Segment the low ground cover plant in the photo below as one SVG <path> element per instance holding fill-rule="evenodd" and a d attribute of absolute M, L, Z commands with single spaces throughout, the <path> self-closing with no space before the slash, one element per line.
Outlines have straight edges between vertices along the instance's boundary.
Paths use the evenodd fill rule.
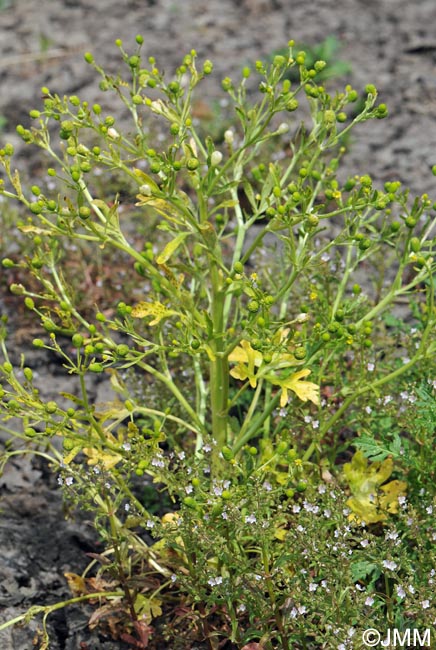
<path fill-rule="evenodd" d="M 43 401 L 35 372 L 22 359 L 15 363 L 7 344 L 7 318 L 2 322 L 1 407 L 9 442 L 2 455 L 2 467 L 15 455 L 32 453 L 45 459 L 56 473 L 69 507 L 90 511 L 104 546 L 83 575 L 66 575 L 73 596 L 62 604 L 37 606 L 5 625 L 42 615 L 39 647 L 49 648 L 46 618 L 56 608 L 81 601 L 94 605 L 89 624 L 138 648 L 157 647 L 186 648 L 201 641 L 211 648 L 268 649 L 360 648 L 365 628 L 423 630 L 435 623 L 434 484 L 435 373 L 434 232 L 436 206 L 427 194 L 413 199 L 396 179 L 379 188 L 375 179 L 347 170 L 344 142 L 358 123 L 388 116 L 372 84 L 362 97 L 350 86 L 333 95 L 316 79 L 326 67 L 322 59 L 306 65 L 306 55 L 289 44 L 287 53 L 243 69 L 239 82 L 224 78 L 221 86 L 234 108 L 234 118 L 217 141 L 207 136 L 191 113 L 197 87 L 214 69 L 211 61 L 198 62 L 193 50 L 168 80 L 152 57 L 142 57 L 142 36 L 133 55 L 117 42 L 127 74 L 108 74 L 88 52 L 84 59 L 101 75 L 100 88 L 118 99 L 130 115 L 130 127 L 120 123 L 99 104 L 91 105 L 77 96 L 61 97 L 44 87 L 42 108 L 31 111 L 32 127 L 16 127 L 24 142 L 41 147 L 46 174 L 33 186 L 13 168 L 13 146 L 6 143 L 0 151 L 4 174 L 0 189 L 3 198 L 24 207 L 15 225 L 26 240 L 22 252 L 3 258 L 3 273 L 12 280 L 10 290 L 42 326 L 32 345 L 57 357 L 67 374 L 78 378 L 79 391 Z M 90 377 L 106 376 L 115 396 L 103 405 L 90 400 Z M 98 280 L 86 271 L 95 261 L 115 291 L 98 292 Z M 72 249 L 83 264 L 69 264 Z M 119 190 L 111 193 L 115 173 Z"/>

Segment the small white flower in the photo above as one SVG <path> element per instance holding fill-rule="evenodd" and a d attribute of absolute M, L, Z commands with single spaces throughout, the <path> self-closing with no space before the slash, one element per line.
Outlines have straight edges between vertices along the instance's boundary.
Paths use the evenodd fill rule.
<path fill-rule="evenodd" d="M 370 596 L 368 596 L 365 601 L 365 605 L 369 607 L 371 607 L 372 606 L 374 602 L 374 598 L 373 598 Z"/>
<path fill-rule="evenodd" d="M 391 560 L 384 560 L 382 564 L 386 568 L 393 571 L 398 568 L 398 567 L 397 563 Z"/>
<path fill-rule="evenodd" d="M 369 372 L 373 372 L 375 368 L 375 364 L 371 362 L 370 361 L 367 365 L 367 369 Z"/>
<path fill-rule="evenodd" d="M 421 601 L 422 608 L 425 609 L 429 608 L 430 606 L 430 601 L 427 599 L 423 601 Z"/>
<path fill-rule="evenodd" d="M 311 592 L 315 592 L 317 590 L 318 586 L 318 584 L 316 583 L 310 583 L 309 586 L 309 591 Z"/>
<path fill-rule="evenodd" d="M 146 527 L 150 529 L 151 529 L 155 526 L 155 522 L 153 520 L 149 519 L 146 522 Z"/>
<path fill-rule="evenodd" d="M 406 593 L 404 589 L 401 585 L 396 585 L 396 589 L 398 597 L 402 599 L 403 598 L 406 596 Z"/>
<path fill-rule="evenodd" d="M 245 517 L 245 522 L 250 524 L 258 522 L 257 521 L 257 519 L 255 515 L 254 514 L 250 514 Z"/>

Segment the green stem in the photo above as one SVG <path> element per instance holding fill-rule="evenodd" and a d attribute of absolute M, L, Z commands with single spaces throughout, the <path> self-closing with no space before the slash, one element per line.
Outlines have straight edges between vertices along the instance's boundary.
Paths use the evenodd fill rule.
<path fill-rule="evenodd" d="M 280 399 L 280 391 L 278 391 L 265 408 L 263 412 L 253 419 L 245 429 L 240 431 L 232 447 L 234 454 L 238 453 L 247 442 L 252 438 L 260 434 L 263 423 L 267 420 L 278 404 Z"/>
<path fill-rule="evenodd" d="M 225 341 L 224 336 L 224 313 L 225 291 L 220 273 L 216 262 L 212 261 L 211 272 L 212 290 L 211 303 L 211 312 L 213 328 L 211 346 L 214 357 L 210 363 L 210 385 L 212 424 L 212 434 L 217 443 L 217 452 L 227 442 L 227 423 L 229 379 L 229 368 L 228 359 L 224 352 Z"/>

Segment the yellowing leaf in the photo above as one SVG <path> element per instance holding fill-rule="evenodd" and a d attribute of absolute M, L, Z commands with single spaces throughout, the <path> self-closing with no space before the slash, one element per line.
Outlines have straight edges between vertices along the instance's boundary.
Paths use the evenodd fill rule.
<path fill-rule="evenodd" d="M 139 182 L 143 185 L 148 185 L 152 191 L 159 191 L 159 187 L 156 183 L 151 177 L 141 170 L 137 168 L 134 168 L 133 171 Z"/>
<path fill-rule="evenodd" d="M 399 503 L 398 498 L 406 494 L 407 485 L 404 481 L 395 480 L 383 485 L 393 472 L 393 458 L 387 458 L 381 462 L 375 462 L 368 465 L 368 461 L 361 450 L 354 454 L 352 461 L 344 465 L 343 472 L 348 483 L 352 494 L 346 503 L 353 512 L 349 515 L 350 520 L 362 521 L 368 524 L 382 522 L 388 518 L 388 514 L 398 512 Z"/>
<path fill-rule="evenodd" d="M 158 616 L 162 615 L 162 609 L 161 607 L 162 601 L 156 597 L 150 598 L 143 594 L 137 594 L 134 604 L 134 608 L 136 613 L 139 617 L 145 617 L 148 623 L 149 622 Z"/>
<path fill-rule="evenodd" d="M 190 233 L 186 232 L 180 233 L 172 240 L 167 244 L 161 254 L 157 256 L 156 260 L 157 264 L 161 265 L 166 263 L 167 261 L 173 254 L 178 248 L 184 240 Z"/>
<path fill-rule="evenodd" d="M 152 326 L 158 324 L 161 320 L 169 317 L 173 315 L 177 315 L 176 311 L 166 308 L 162 303 L 158 302 L 151 303 L 145 302 L 141 302 L 134 306 L 131 313 L 132 317 L 139 318 L 144 318 L 149 316 L 153 316 L 153 320 L 148 323 Z"/>
<path fill-rule="evenodd" d="M 257 384 L 257 380 L 255 368 L 261 366 L 263 359 L 262 354 L 258 351 L 254 350 L 249 342 L 245 340 L 241 340 L 241 345 L 236 347 L 229 356 L 229 361 L 238 363 L 238 365 L 230 371 L 230 375 L 235 378 L 243 381 L 248 379 L 251 387 L 255 388 Z"/>
<path fill-rule="evenodd" d="M 81 576 L 74 573 L 67 572 L 63 574 L 66 579 L 70 590 L 74 597 L 89 593 L 87 588 L 85 579 Z"/>
<path fill-rule="evenodd" d="M 21 232 L 26 233 L 31 233 L 37 235 L 42 235 L 40 234 L 48 235 L 52 234 L 52 231 L 39 227 L 31 225 L 20 225 L 22 226 L 18 226 L 18 228 Z"/>
<path fill-rule="evenodd" d="M 181 216 L 179 212 L 169 201 L 151 196 L 152 197 L 141 194 L 139 194 L 135 197 L 139 200 L 135 205 L 140 206 L 147 206 L 151 207 L 155 210 L 161 215 L 168 220 L 180 225 L 182 223 Z"/>
<path fill-rule="evenodd" d="M 84 448 L 83 451 L 88 458 L 88 465 L 102 465 L 105 470 L 109 470 L 113 468 L 121 461 L 123 457 L 119 454 L 115 452 L 104 451 L 99 449 L 93 448 Z"/>
<path fill-rule="evenodd" d="M 301 380 L 305 377 L 309 375 L 311 371 L 307 369 L 303 369 L 295 373 L 284 379 L 269 377 L 268 378 L 273 384 L 277 384 L 282 388 L 282 392 L 280 401 L 280 405 L 282 408 L 288 403 L 288 391 L 292 390 L 303 402 L 310 401 L 317 405 L 320 403 L 320 390 L 318 385 L 312 382 Z"/>
<path fill-rule="evenodd" d="M 81 451 L 82 447 L 80 446 L 76 446 L 71 450 L 70 450 L 68 454 L 66 454 L 63 458 L 63 462 L 65 465 L 69 465 L 76 455 Z"/>
<path fill-rule="evenodd" d="M 288 533 L 288 530 L 284 528 L 280 527 L 274 529 L 274 537 L 280 541 L 284 541 Z"/>

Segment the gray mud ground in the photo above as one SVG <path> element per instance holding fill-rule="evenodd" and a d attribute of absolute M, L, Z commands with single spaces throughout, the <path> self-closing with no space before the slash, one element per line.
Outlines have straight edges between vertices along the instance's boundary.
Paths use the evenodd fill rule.
<path fill-rule="evenodd" d="M 90 49 L 98 61 L 114 70 L 120 57 L 113 40 L 121 37 L 129 50 L 137 33 L 145 35 L 145 52 L 156 57 L 159 65 L 170 73 L 192 47 L 198 51 L 200 59 L 211 58 L 215 65 L 214 75 L 204 86 L 205 100 L 218 94 L 222 76 L 238 77 L 242 65 L 266 56 L 293 37 L 298 43 L 315 44 L 334 34 L 343 45 L 339 56 L 350 63 L 353 71 L 342 81 L 362 90 L 367 83 L 374 83 L 380 91 L 380 100 L 389 104 L 390 119 L 364 124 L 356 131 L 346 160 L 349 173 L 369 173 L 380 184 L 389 179 L 402 181 L 416 194 L 427 192 L 436 199 L 436 180 L 429 171 L 436 160 L 436 5 L 434 0 L 315 0 L 308 2 L 285 0 L 158 0 L 2 0 L 0 6 L 0 114 L 4 124 L 0 137 L 3 142 L 11 141 L 18 149 L 19 164 L 31 174 L 38 172 L 38 159 L 20 144 L 13 127 L 18 123 L 28 124 L 28 110 L 39 106 L 42 85 L 60 94 L 75 94 L 91 102 L 108 100 L 98 94 L 95 72 L 84 63 L 82 54 Z M 81 570 L 87 563 L 86 553 L 98 548 L 92 529 L 85 521 L 78 525 L 65 520 L 55 480 L 40 466 L 28 462 L 9 467 L 0 482 L 3 499 L 0 520 L 0 621 L 15 617 L 31 604 L 51 603 L 68 595 L 63 572 Z M 52 616 L 53 650 L 123 650 L 123 645 L 87 631 L 85 610 L 69 609 Z M 46 394 L 72 388 L 55 363 L 35 354 L 29 343 L 34 333 L 23 342 L 13 341 L 21 326 L 11 313 L 11 347 L 27 353 L 42 377 Z M 0 650 L 32 650 L 35 625 L 26 628 L 8 628 L 0 633 Z M 95 386 L 96 399 L 103 398 L 105 386 Z M 0 306 L 8 304 L 6 293 L 0 296 Z M 0 254 L 6 255 L 0 232 Z"/>

